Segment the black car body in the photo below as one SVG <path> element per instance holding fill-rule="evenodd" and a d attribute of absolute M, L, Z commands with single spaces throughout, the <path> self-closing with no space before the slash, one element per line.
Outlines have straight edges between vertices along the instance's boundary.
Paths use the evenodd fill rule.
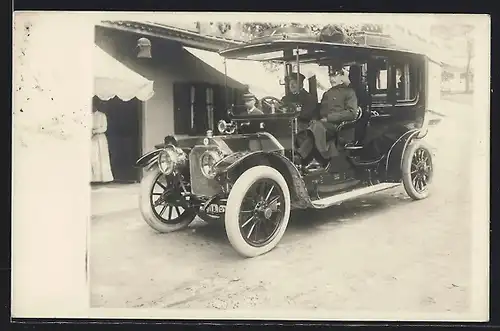
<path fill-rule="evenodd" d="M 332 161 L 332 169 L 305 169 L 294 161 L 296 151 L 295 136 L 298 132 L 297 119 L 300 113 L 300 105 L 282 105 L 274 95 L 262 99 L 274 108 L 272 112 L 261 115 L 236 115 L 237 104 L 229 106 L 230 122 L 220 121 L 217 134 L 209 130 L 205 136 L 177 139 L 170 137 L 167 142 L 138 160 L 137 165 L 148 169 L 141 186 L 141 212 L 147 223 L 159 232 L 170 232 L 187 227 L 196 215 L 208 222 L 223 222 L 231 244 L 242 256 L 251 257 L 266 253 L 277 245 L 286 228 L 291 209 L 325 208 L 359 196 L 403 185 L 409 196 L 417 200 L 428 196 L 433 173 L 432 152 L 423 139 L 429 126 L 439 122 L 431 95 L 440 92 L 431 90 L 430 68 L 436 64 L 426 55 L 406 51 L 311 40 L 299 36 L 284 38 L 285 33 L 275 33 L 270 37 L 220 52 L 224 58 L 239 58 L 256 54 L 280 51 L 282 56 L 273 60 L 283 62 L 288 73 L 290 62 L 296 61 L 298 67 L 301 62 L 328 63 L 328 59 L 334 57 L 348 63 L 361 63 L 366 66 L 370 102 L 364 109 L 360 108 L 357 116 L 353 121 L 340 123 L 337 131 L 339 139 L 333 142 L 342 149 L 341 158 L 349 164 L 348 171 L 335 169 L 336 162 Z M 381 66 L 387 67 L 388 87 L 396 78 L 395 70 L 400 70 L 400 80 L 412 79 L 411 90 L 385 89 L 378 88 L 372 70 Z M 363 136 L 362 140 L 356 141 L 354 136 Z"/>

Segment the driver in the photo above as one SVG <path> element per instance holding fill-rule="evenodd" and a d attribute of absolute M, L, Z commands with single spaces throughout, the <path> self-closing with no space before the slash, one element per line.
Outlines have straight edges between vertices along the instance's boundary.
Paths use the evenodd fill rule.
<path fill-rule="evenodd" d="M 317 105 L 317 100 L 308 92 L 304 89 L 303 84 L 305 79 L 304 75 L 299 73 L 298 78 L 296 73 L 290 73 L 292 74 L 288 77 L 288 81 L 290 93 L 284 96 L 280 101 L 284 104 L 297 104 L 301 106 L 300 114 L 298 118 L 299 130 L 307 129 L 308 124 L 314 117 L 314 113 L 316 109 Z"/>
<path fill-rule="evenodd" d="M 262 115 L 263 113 L 260 109 L 256 107 L 256 105 L 257 99 L 255 95 L 251 93 L 246 93 L 243 95 L 243 99 L 245 103 L 246 110 L 248 115 Z"/>

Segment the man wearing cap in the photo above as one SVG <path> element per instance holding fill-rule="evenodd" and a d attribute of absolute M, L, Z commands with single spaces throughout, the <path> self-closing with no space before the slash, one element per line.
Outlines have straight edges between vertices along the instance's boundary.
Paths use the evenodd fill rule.
<path fill-rule="evenodd" d="M 332 87 L 323 94 L 320 107 L 320 120 L 312 120 L 308 129 L 313 134 L 301 143 L 298 152 L 302 158 L 309 158 L 315 146 L 321 160 L 316 160 L 322 163 L 323 167 L 328 168 L 330 164 L 330 159 L 338 154 L 335 144 L 329 144 L 326 139 L 335 135 L 337 126 L 343 121 L 354 120 L 358 111 L 357 98 L 354 90 L 348 86 L 349 82 L 343 70 L 342 65 L 334 65 L 329 67 L 329 76 Z"/>
<path fill-rule="evenodd" d="M 261 115 L 264 113 L 260 110 L 256 106 L 257 99 L 254 94 L 250 93 L 245 93 L 243 96 L 243 100 L 244 100 L 248 116 L 249 115 Z"/>
<path fill-rule="evenodd" d="M 301 109 L 300 114 L 298 118 L 299 126 L 303 126 L 307 127 L 309 121 L 313 119 L 315 110 L 317 106 L 317 100 L 309 93 L 304 89 L 303 84 L 306 77 L 302 74 L 292 73 L 288 78 L 289 89 L 290 93 L 284 96 L 281 100 L 282 103 L 287 104 L 296 104 L 300 105 Z"/>

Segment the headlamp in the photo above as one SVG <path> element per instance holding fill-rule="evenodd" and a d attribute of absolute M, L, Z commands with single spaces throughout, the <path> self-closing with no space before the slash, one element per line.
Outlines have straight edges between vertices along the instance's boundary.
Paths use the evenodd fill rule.
<path fill-rule="evenodd" d="M 171 174 L 185 165 L 187 160 L 187 156 L 183 150 L 179 148 L 169 145 L 159 154 L 158 159 L 158 166 L 161 172 L 166 175 L 170 175 Z"/>
<path fill-rule="evenodd" d="M 200 158 L 200 163 L 202 174 L 207 178 L 211 179 L 215 177 L 215 172 L 213 171 L 213 167 L 218 161 L 222 159 L 222 155 L 221 155 L 215 151 L 205 151 Z"/>

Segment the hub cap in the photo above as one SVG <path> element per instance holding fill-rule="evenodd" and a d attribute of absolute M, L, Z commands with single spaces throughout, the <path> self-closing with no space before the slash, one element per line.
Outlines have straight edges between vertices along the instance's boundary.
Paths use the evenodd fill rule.
<path fill-rule="evenodd" d="M 276 235 L 282 223 L 285 210 L 284 199 L 284 195 L 279 185 L 271 179 L 262 179 L 255 182 L 248 190 L 241 204 L 239 216 L 240 232 L 245 241 L 250 245 L 257 247 L 263 246 L 269 243 Z"/>
<path fill-rule="evenodd" d="M 418 148 L 415 152 L 412 159 L 411 168 L 411 174 L 410 174 L 413 186 L 417 192 L 422 192 L 426 190 L 432 178 L 432 170 L 433 172 L 431 156 L 428 150 L 423 148 Z"/>

